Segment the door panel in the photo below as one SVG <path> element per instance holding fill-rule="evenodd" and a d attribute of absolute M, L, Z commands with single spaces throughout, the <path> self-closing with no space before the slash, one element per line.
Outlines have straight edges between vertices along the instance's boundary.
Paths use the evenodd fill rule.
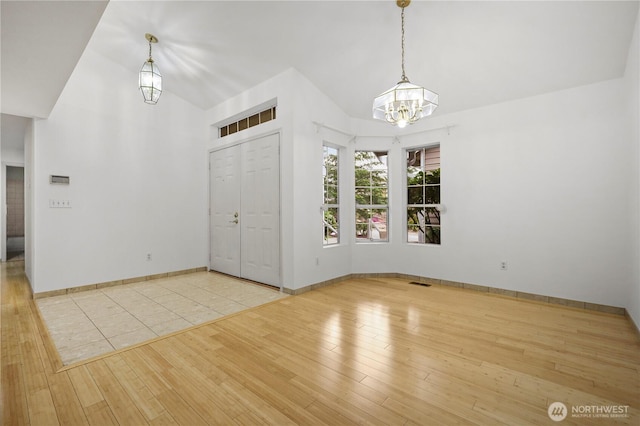
<path fill-rule="evenodd" d="M 240 202 L 240 184 L 239 173 L 241 154 L 240 147 L 237 146 L 222 150 L 210 153 L 210 208 L 211 252 L 210 267 L 214 270 L 236 276 L 240 276 L 241 272 L 240 255 L 240 225 L 235 221 L 239 220 Z"/>
<path fill-rule="evenodd" d="M 241 210 L 242 221 L 241 248 L 242 270 L 243 277 L 272 285 L 280 285 L 280 268 L 279 225 L 280 219 L 279 204 L 279 134 L 274 134 L 242 145 L 243 151 L 243 164 Z"/>

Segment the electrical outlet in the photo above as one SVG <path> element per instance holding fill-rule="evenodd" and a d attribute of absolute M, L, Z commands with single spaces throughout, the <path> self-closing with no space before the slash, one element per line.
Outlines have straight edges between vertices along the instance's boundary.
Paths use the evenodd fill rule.
<path fill-rule="evenodd" d="M 507 262 L 505 261 L 501 261 L 500 264 L 500 270 L 507 270 Z"/>
<path fill-rule="evenodd" d="M 147 261 L 151 261 L 152 259 L 152 255 L 151 253 L 147 253 L 146 258 Z"/>

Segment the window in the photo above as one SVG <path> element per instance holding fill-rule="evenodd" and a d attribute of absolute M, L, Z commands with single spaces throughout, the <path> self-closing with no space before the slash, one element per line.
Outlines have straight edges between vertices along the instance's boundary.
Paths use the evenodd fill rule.
<path fill-rule="evenodd" d="M 331 146 L 323 145 L 323 183 L 324 187 L 323 204 L 323 245 L 327 245 L 339 244 L 339 150 Z"/>
<path fill-rule="evenodd" d="M 266 122 L 276 118 L 276 105 L 253 115 L 244 117 L 235 122 L 219 127 L 219 137 L 221 138 L 229 135 Z"/>
<path fill-rule="evenodd" d="M 407 239 L 408 243 L 441 244 L 440 212 L 439 208 L 440 202 L 440 145 L 436 146 L 410 149 L 406 150 L 407 177 Z"/>
<path fill-rule="evenodd" d="M 356 242 L 365 242 L 388 241 L 388 229 L 387 225 L 388 213 L 388 177 L 387 152 L 371 151 L 355 151 L 355 193 L 356 215 Z"/>

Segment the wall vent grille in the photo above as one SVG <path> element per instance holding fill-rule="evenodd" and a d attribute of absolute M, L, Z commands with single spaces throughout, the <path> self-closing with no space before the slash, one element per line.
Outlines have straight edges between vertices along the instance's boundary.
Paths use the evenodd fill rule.
<path fill-rule="evenodd" d="M 219 127 L 219 138 L 221 138 L 264 123 L 272 120 L 276 118 L 276 105 L 267 109 L 241 119 L 235 122 Z"/>

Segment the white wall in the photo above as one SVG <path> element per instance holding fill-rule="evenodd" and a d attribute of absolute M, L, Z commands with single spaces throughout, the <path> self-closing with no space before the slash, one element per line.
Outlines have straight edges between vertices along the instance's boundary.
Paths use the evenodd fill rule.
<path fill-rule="evenodd" d="M 617 306 L 626 306 L 633 271 L 630 249 L 635 238 L 628 233 L 629 191 L 636 170 L 629 160 L 630 150 L 623 79 L 615 80 L 444 116 L 435 116 L 401 132 L 382 123 L 350 119 L 298 72 L 290 70 L 207 112 L 209 125 L 278 96 L 278 120 L 225 138 L 226 145 L 279 129 L 282 133 L 282 222 L 283 286 L 295 289 L 350 273 L 399 272 Z M 443 217 L 443 246 L 406 245 L 404 231 L 404 165 L 403 148 L 441 143 L 442 151 L 442 201 L 447 210 Z M 390 243 L 355 244 L 353 236 L 353 152 L 357 149 L 388 149 L 390 166 Z M 342 245 L 323 248 L 321 238 L 321 164 L 323 140 L 343 147 L 342 190 Z M 356 136 L 356 138 L 313 125 L 315 121 Z M 208 148 L 218 147 L 222 141 L 211 136 Z M 507 272 L 499 269 L 500 261 L 508 262 Z"/>
<path fill-rule="evenodd" d="M 205 266 L 207 249 L 207 162 L 205 144 L 204 112 L 165 90 L 157 105 L 146 105 L 137 89 L 137 64 L 125 68 L 94 53 L 90 43 L 48 119 L 37 121 L 35 127 L 35 149 L 33 153 L 34 233 L 33 283 L 35 292 L 39 292 Z M 50 174 L 70 175 L 71 185 L 50 185 Z M 71 201 L 71 209 L 49 208 L 51 199 Z M 146 261 L 147 252 L 152 254 L 152 261 Z"/>
<path fill-rule="evenodd" d="M 349 119 L 335 104 L 295 70 L 286 71 L 204 113 L 166 91 L 157 106 L 144 105 L 135 87 L 136 73 L 93 54 L 89 46 L 49 119 L 35 122 L 35 151 L 26 153 L 33 158 L 33 200 L 34 206 L 32 267 L 26 266 L 36 292 L 207 265 L 208 252 L 207 193 L 207 151 L 273 132 L 281 134 L 281 229 L 282 284 L 292 290 L 354 272 L 400 272 L 617 306 L 627 306 L 637 320 L 640 303 L 638 245 L 638 158 L 637 107 L 637 54 L 632 54 L 625 78 L 443 116 L 436 115 L 400 133 L 383 123 Z M 440 143 L 442 158 L 443 246 L 411 246 L 404 243 L 403 204 L 404 199 L 403 148 Z M 353 166 L 350 161 L 356 149 L 389 149 L 390 168 L 390 243 L 355 245 L 353 235 Z M 321 165 L 323 140 L 343 147 L 342 245 L 323 248 L 320 206 L 322 198 Z M 215 123 L 274 98 L 278 99 L 278 119 L 219 140 L 215 137 Z M 48 174 L 71 175 L 69 187 L 48 185 Z M 70 199 L 72 209 L 49 209 L 49 199 Z M 357 136 L 354 141 L 347 135 L 313 125 L 313 120 Z M 447 125 L 455 126 L 449 130 L 422 131 Z M 508 261 L 508 271 L 499 270 L 500 261 Z M 153 253 L 153 262 L 144 260 L 147 252 Z M 95 74 L 104 79 L 96 85 Z"/>
<path fill-rule="evenodd" d="M 455 124 L 448 136 L 445 129 L 408 138 L 401 136 L 399 145 L 388 142 L 392 172 L 390 177 L 392 236 L 389 244 L 356 245 L 353 252 L 353 272 L 399 272 L 617 306 L 625 306 L 631 271 L 630 243 L 632 239 L 628 231 L 628 189 L 635 169 L 628 160 L 629 148 L 622 80 L 615 80 L 444 116 L 434 116 L 420 127 L 408 128 L 409 132 Z M 442 219 L 442 243 L 440 247 L 407 245 L 404 241 L 402 204 L 403 200 L 402 147 L 441 142 L 442 168 L 442 201 L 447 210 Z M 377 128 L 359 121 L 359 132 L 375 132 Z M 508 261 L 508 269 L 502 272 L 498 266 L 501 261 Z"/>
<path fill-rule="evenodd" d="M 637 326 L 640 326 L 640 83 L 640 12 L 639 12 L 633 37 L 628 56 L 624 79 L 625 92 L 627 96 L 627 102 L 631 151 L 629 158 L 633 165 L 634 175 L 632 179 L 628 196 L 630 203 L 629 213 L 630 217 L 630 233 L 633 237 L 631 251 L 632 278 L 626 308 Z"/>
<path fill-rule="evenodd" d="M 24 142 L 24 156 L 25 168 L 24 172 L 25 184 L 25 272 L 33 291 L 35 279 L 33 264 L 34 266 L 35 253 L 33 248 L 35 239 L 34 234 L 34 216 L 33 212 L 34 200 L 33 182 L 34 172 L 34 164 L 33 160 L 34 146 L 34 130 L 35 122 L 31 120 L 25 131 Z"/>
<path fill-rule="evenodd" d="M 24 150 L 12 149 L 2 149 L 1 160 L 5 163 L 20 164 L 20 165 L 24 164 Z"/>
<path fill-rule="evenodd" d="M 351 270 L 350 237 L 353 233 L 350 221 L 345 220 L 353 205 L 353 200 L 344 186 L 340 188 L 341 220 L 340 244 L 335 246 L 323 246 L 323 214 L 321 208 L 323 201 L 322 166 L 323 151 L 322 147 L 325 142 L 341 147 L 339 173 L 344 177 L 339 180 L 344 183 L 353 157 L 348 155 L 349 136 L 330 129 L 350 130 L 350 119 L 337 105 L 301 74 L 295 72 L 293 82 L 294 90 L 294 179 L 293 198 L 295 238 L 293 242 L 296 256 L 295 267 L 295 283 L 298 288 L 350 274 Z M 313 122 L 325 125 L 320 126 Z"/>

